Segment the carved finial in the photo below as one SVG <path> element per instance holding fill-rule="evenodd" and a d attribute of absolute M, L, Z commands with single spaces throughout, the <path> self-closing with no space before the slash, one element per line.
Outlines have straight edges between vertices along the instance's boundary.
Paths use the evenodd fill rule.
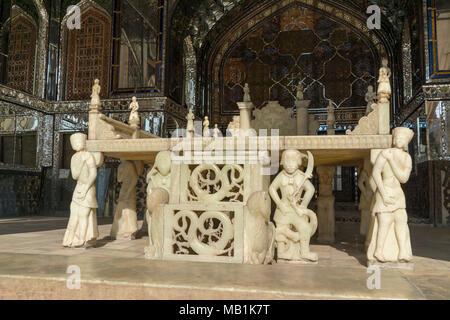
<path fill-rule="evenodd" d="M 300 80 L 297 87 L 296 98 L 298 100 L 303 100 L 304 98 L 303 92 L 304 88 L 301 80 Z"/>
<path fill-rule="evenodd" d="M 328 125 L 327 134 L 330 135 L 335 134 L 335 128 L 334 130 L 335 120 L 335 112 L 332 100 L 329 100 L 329 104 L 327 108 L 327 127 Z"/>
<path fill-rule="evenodd" d="M 248 83 L 245 83 L 244 90 L 244 96 L 243 101 L 246 102 L 251 102 L 250 91 Z"/>
<path fill-rule="evenodd" d="M 134 125 L 138 125 L 140 121 L 139 120 L 138 109 L 139 111 L 139 105 L 137 101 L 137 99 L 134 95 L 134 97 L 132 97 L 132 101 L 129 106 L 129 110 L 131 110 L 129 120 L 129 124 Z"/>
<path fill-rule="evenodd" d="M 220 131 L 218 127 L 218 124 L 216 123 L 213 130 L 213 137 L 215 138 L 219 137 L 219 133 Z"/>
<path fill-rule="evenodd" d="M 203 137 L 210 137 L 209 124 L 210 124 L 209 121 L 208 116 L 205 116 L 203 123 Z"/>
<path fill-rule="evenodd" d="M 101 88 L 99 84 L 99 79 L 95 79 L 94 82 L 94 84 L 92 88 L 91 101 L 91 106 L 100 106 L 100 94 Z"/>
<path fill-rule="evenodd" d="M 388 66 L 388 61 L 385 57 L 382 60 L 382 66 L 379 71 L 378 86 L 378 92 L 377 90 L 379 102 L 388 102 L 389 99 L 391 95 L 391 88 L 390 83 L 391 71 L 389 67 Z"/>

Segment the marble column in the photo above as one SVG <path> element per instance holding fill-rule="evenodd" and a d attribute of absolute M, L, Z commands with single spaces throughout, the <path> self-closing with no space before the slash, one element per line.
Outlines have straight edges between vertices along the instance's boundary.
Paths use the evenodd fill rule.
<path fill-rule="evenodd" d="M 332 191 L 332 184 L 335 172 L 335 166 L 318 166 L 316 169 L 319 181 L 319 194 L 317 202 L 318 204 L 317 212 L 318 220 L 318 241 L 321 243 L 333 243 L 335 239 L 335 210 L 334 208 L 335 198 Z"/>
<path fill-rule="evenodd" d="M 240 130 L 243 135 L 251 128 L 250 125 L 251 110 L 253 109 L 253 103 L 251 102 L 237 102 L 240 112 Z"/>
<path fill-rule="evenodd" d="M 297 135 L 308 135 L 308 131 L 309 125 L 308 123 L 309 119 L 308 112 L 308 108 L 311 102 L 310 100 L 296 100 L 295 103 L 297 115 Z"/>

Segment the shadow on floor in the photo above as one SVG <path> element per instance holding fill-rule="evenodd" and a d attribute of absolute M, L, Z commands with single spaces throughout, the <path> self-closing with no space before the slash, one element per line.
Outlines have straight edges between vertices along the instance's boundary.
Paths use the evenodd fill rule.
<path fill-rule="evenodd" d="M 69 217 L 20 217 L 18 218 L 8 218 L 0 219 L 0 235 L 23 233 L 57 230 L 66 228 L 68 223 Z M 98 218 L 98 225 L 106 225 L 112 223 L 112 218 Z"/>

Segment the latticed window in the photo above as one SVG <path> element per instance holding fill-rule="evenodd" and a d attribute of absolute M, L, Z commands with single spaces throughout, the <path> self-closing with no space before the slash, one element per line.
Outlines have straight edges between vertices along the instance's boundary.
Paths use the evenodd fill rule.
<path fill-rule="evenodd" d="M 111 31 L 111 20 L 107 15 L 94 8 L 90 8 L 81 13 L 81 30 L 76 29 L 69 31 L 67 53 L 66 100 L 78 100 L 89 99 L 92 89 L 93 79 L 98 78 L 102 86 L 101 97 L 106 97 L 109 80 L 109 76 Z"/>
<path fill-rule="evenodd" d="M 37 27 L 34 21 L 22 14 L 19 14 L 12 19 L 9 48 L 8 65 L 8 79 L 7 84 L 11 87 L 29 93 L 33 93 L 33 82 L 35 58 Z"/>

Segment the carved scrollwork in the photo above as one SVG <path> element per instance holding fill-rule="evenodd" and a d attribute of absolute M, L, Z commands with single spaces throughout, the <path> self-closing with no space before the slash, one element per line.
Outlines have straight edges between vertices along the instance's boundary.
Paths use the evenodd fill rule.
<path fill-rule="evenodd" d="M 209 211 L 199 212 L 188 210 L 181 210 L 173 214 L 170 222 L 172 230 L 172 236 L 173 244 L 172 249 L 174 254 L 192 254 L 212 256 L 232 256 L 234 248 L 234 229 L 233 220 L 229 213 L 217 211 Z"/>
<path fill-rule="evenodd" d="M 189 201 L 199 201 L 207 203 L 212 203 L 222 201 L 239 202 L 243 202 L 243 181 L 244 177 L 242 165 L 226 165 L 221 168 L 214 164 L 209 164 L 205 163 L 194 168 L 189 179 L 189 193 L 188 197 Z"/>

